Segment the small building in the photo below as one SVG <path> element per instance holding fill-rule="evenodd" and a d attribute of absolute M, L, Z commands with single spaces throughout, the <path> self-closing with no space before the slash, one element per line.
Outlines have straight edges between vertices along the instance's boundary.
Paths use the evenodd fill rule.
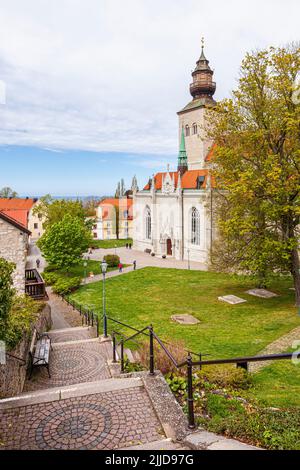
<path fill-rule="evenodd" d="M 123 197 L 117 198 L 107 198 L 100 202 L 96 210 L 96 221 L 93 227 L 92 231 L 94 239 L 104 240 L 115 239 L 125 239 L 132 238 L 133 210 L 133 200 L 130 191 Z"/>
<path fill-rule="evenodd" d="M 15 263 L 16 268 L 13 274 L 14 286 L 19 294 L 25 294 L 25 289 L 26 275 L 25 271 L 29 237 L 31 233 L 25 226 L 5 213 L 0 210 L 0 256 L 8 261 Z"/>
<path fill-rule="evenodd" d="M 26 227 L 31 233 L 30 239 L 35 240 L 39 239 L 44 233 L 43 226 L 43 216 L 40 214 L 35 214 L 34 211 L 35 207 L 38 205 L 39 201 L 37 198 L 0 198 L 0 210 L 5 214 L 14 219 L 19 223 Z"/>

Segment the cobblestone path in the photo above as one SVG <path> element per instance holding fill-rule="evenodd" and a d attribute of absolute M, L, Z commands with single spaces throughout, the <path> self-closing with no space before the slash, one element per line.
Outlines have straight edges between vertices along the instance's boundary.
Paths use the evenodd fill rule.
<path fill-rule="evenodd" d="M 0 412 L 0 439 L 1 449 L 59 450 L 80 450 L 97 449 L 108 450 L 137 445 L 160 440 L 164 438 L 159 421 L 156 416 L 146 392 L 142 387 L 134 387 L 129 389 L 84 396 L 8 409 Z"/>

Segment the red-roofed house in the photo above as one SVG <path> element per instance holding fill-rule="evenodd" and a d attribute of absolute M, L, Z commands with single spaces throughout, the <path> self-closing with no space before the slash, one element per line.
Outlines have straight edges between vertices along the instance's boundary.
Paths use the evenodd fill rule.
<path fill-rule="evenodd" d="M 25 293 L 25 269 L 28 243 L 28 239 L 30 232 L 26 227 L 26 226 L 2 211 L 0 211 L 0 257 L 12 262 L 17 266 L 13 274 L 14 286 L 19 293 Z"/>
<path fill-rule="evenodd" d="M 31 232 L 31 239 L 37 239 L 41 237 L 44 231 L 43 228 L 43 217 L 38 214 L 34 214 L 34 209 L 38 203 L 38 199 L 34 198 L 0 198 L 0 210 L 7 215 L 23 225 Z"/>
<path fill-rule="evenodd" d="M 97 207 L 96 216 L 96 223 L 93 228 L 93 237 L 100 240 L 117 239 L 125 239 L 132 238 L 132 231 L 133 219 L 132 215 L 133 209 L 133 200 L 130 191 L 126 196 L 118 198 L 108 198 L 101 201 Z"/>
<path fill-rule="evenodd" d="M 213 80 L 213 73 L 206 58 L 202 46 L 202 52 L 192 76 L 194 81 L 190 86 L 190 92 L 193 98 L 190 103 L 178 112 L 180 144 L 177 171 L 160 172 L 151 178 L 142 191 L 134 191 L 133 236 L 133 247 L 138 250 L 151 252 L 158 256 L 172 256 L 179 260 L 192 260 L 208 264 L 210 251 L 214 237 L 213 210 L 214 179 L 210 176 L 210 162 L 214 148 L 213 143 L 205 138 L 203 127 L 205 121 L 206 113 L 211 112 L 216 103 L 213 98 L 216 88 L 216 84 Z"/>

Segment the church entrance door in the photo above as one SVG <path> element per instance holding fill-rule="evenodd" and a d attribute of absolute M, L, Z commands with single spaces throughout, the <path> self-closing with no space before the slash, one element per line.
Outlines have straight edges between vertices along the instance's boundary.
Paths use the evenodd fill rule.
<path fill-rule="evenodd" d="M 172 256 L 172 243 L 171 239 L 167 239 L 167 255 Z"/>

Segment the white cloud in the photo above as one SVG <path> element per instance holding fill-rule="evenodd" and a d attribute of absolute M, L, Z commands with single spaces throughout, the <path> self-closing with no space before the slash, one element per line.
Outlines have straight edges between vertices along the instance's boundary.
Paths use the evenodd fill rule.
<path fill-rule="evenodd" d="M 0 144 L 30 145 L 55 149 L 76 149 L 98 151 L 117 151 L 159 154 L 174 154 L 177 150 L 177 123 L 176 112 L 190 100 L 188 89 L 190 73 L 200 52 L 200 39 L 203 34 L 206 39 L 206 52 L 214 69 L 218 87 L 217 98 L 228 95 L 238 74 L 238 67 L 245 52 L 259 47 L 282 44 L 298 38 L 299 3 L 295 0 L 243 0 L 215 1 L 211 4 L 203 0 L 62 0 L 0 0 L 0 79 L 6 83 L 6 106 L 1 105 L 0 126 Z M 156 162 L 145 159 L 142 165 L 151 168 Z"/>

